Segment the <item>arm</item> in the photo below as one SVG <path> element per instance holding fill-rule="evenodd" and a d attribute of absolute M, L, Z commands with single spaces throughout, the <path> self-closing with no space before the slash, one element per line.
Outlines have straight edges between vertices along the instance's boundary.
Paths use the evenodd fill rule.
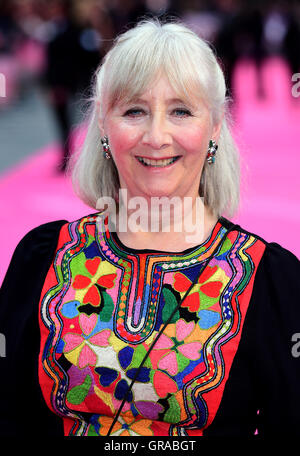
<path fill-rule="evenodd" d="M 300 357 L 295 357 L 297 341 L 293 341 L 293 334 L 300 334 L 300 262 L 294 255 L 276 244 L 267 244 L 266 249 L 258 267 L 248 310 L 246 315 L 240 343 L 229 374 L 221 403 L 213 423 L 204 431 L 204 435 L 211 436 L 252 436 L 257 428 L 259 436 L 277 436 L 300 435 Z M 300 347 L 297 348 L 300 356 Z"/>
<path fill-rule="evenodd" d="M 0 358 L 0 435 L 7 435 L 56 435 L 62 433 L 62 425 L 57 418 L 47 407 L 43 400 L 38 381 L 38 358 L 40 338 L 38 322 L 38 307 L 40 295 L 45 277 L 52 261 L 61 227 L 67 222 L 61 220 L 42 225 L 28 232 L 17 246 L 15 250 L 0 291 L 0 333 L 4 335 L 6 344 L 6 356 Z"/>
<path fill-rule="evenodd" d="M 293 336 L 300 332 L 300 262 L 293 254 L 276 244 L 268 244 L 257 276 L 252 298 L 257 310 L 254 324 L 257 338 L 253 352 L 253 359 L 257 369 L 256 375 L 258 379 L 258 391 L 260 407 L 258 426 L 258 433 L 263 436 L 271 436 L 300 435 L 300 357 L 295 357 L 293 351 Z"/>

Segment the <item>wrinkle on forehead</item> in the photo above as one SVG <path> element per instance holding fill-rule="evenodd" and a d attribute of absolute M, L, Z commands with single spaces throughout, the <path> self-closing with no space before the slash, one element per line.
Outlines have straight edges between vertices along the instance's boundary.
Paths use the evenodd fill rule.
<path fill-rule="evenodd" d="M 146 102 L 145 98 L 149 97 L 155 100 L 158 98 L 154 96 L 153 97 L 152 93 L 160 78 L 166 78 L 171 88 L 175 93 L 165 100 L 171 102 L 177 102 L 182 103 L 196 110 L 198 106 L 198 102 L 201 103 L 207 104 L 206 100 L 202 97 L 202 91 L 196 89 L 196 88 L 188 90 L 184 87 L 179 87 L 179 84 L 173 83 L 171 82 L 169 77 L 165 75 L 165 72 L 160 72 L 157 76 L 153 78 L 146 88 L 141 89 L 143 90 L 138 90 L 133 93 L 129 92 L 121 94 L 113 100 L 110 105 L 112 109 L 115 105 L 123 105 L 131 103 Z M 166 93 L 168 90 L 166 88 Z"/>

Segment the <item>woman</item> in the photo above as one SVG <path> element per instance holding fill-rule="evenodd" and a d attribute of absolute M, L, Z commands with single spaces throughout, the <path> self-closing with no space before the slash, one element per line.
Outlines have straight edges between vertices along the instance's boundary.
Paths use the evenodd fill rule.
<path fill-rule="evenodd" d="M 71 168 L 76 190 L 85 202 L 99 211 L 73 222 L 61 220 L 37 227 L 25 236 L 16 249 L 1 290 L 1 331 L 7 339 L 6 371 L 2 377 L 4 396 L 1 415 L 3 433 L 32 433 L 76 435 L 139 435 L 152 436 L 253 435 L 257 428 L 260 435 L 297 433 L 300 414 L 299 380 L 300 364 L 292 349 L 292 339 L 299 330 L 299 262 L 295 256 L 275 243 L 270 243 L 230 222 L 223 215 L 231 216 L 237 208 L 239 172 L 236 148 L 228 128 L 224 78 L 216 59 L 208 45 L 183 25 L 147 20 L 120 36 L 95 75 L 91 117 L 83 149 Z M 159 197 L 161 205 L 152 207 Z"/>

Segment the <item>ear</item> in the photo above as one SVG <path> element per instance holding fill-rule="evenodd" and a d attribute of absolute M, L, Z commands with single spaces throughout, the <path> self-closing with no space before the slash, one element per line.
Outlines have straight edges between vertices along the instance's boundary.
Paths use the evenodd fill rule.
<path fill-rule="evenodd" d="M 105 135 L 105 132 L 103 123 L 99 118 L 98 123 L 99 128 L 101 136 L 102 137 L 106 136 Z"/>
<path fill-rule="evenodd" d="M 105 134 L 104 126 L 104 122 L 102 118 L 100 117 L 99 113 L 99 109 L 100 101 L 98 100 L 96 101 L 96 105 L 98 116 L 98 125 L 100 132 L 102 138 Z"/>
<path fill-rule="evenodd" d="M 221 131 L 223 121 L 224 117 L 224 113 L 222 113 L 218 122 L 213 126 L 212 139 L 218 143 Z"/>

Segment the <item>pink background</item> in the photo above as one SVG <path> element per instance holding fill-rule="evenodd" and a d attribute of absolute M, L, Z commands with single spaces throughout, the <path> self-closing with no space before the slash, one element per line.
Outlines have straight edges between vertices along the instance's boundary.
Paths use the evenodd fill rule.
<path fill-rule="evenodd" d="M 235 107 L 235 121 L 234 134 L 240 147 L 242 163 L 242 202 L 240 211 L 234 220 L 246 229 L 259 235 L 270 242 L 275 241 L 290 250 L 300 258 L 300 243 L 299 239 L 300 227 L 300 189 L 299 176 L 300 172 L 299 139 L 300 113 L 300 99 L 291 96 L 292 84 L 287 69 L 280 59 L 267 59 L 263 68 L 263 77 L 266 94 L 264 99 L 256 99 L 255 69 L 251 62 L 244 61 L 239 64 L 236 74 L 237 101 Z M 15 247 L 22 237 L 32 228 L 48 221 L 63 219 L 70 221 L 96 211 L 83 204 L 74 193 L 69 179 L 56 172 L 59 150 L 57 144 L 49 144 L 0 176 L 0 243 L 1 251 L 0 284 L 3 279 Z"/>

